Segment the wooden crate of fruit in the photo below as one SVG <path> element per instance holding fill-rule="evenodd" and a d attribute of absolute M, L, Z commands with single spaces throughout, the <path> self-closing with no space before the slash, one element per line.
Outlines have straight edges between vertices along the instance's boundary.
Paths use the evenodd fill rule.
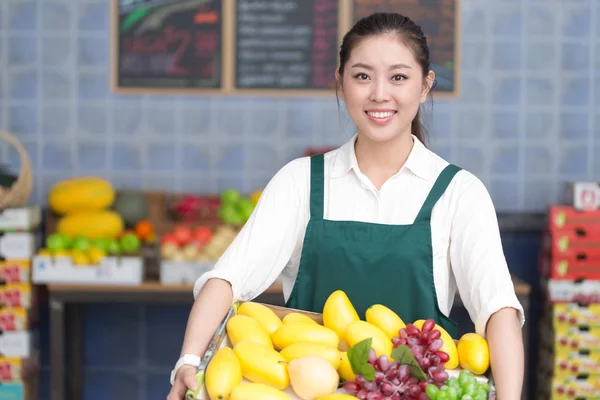
<path fill-rule="evenodd" d="M 488 345 L 483 338 L 474 338 L 472 333 L 457 342 L 431 320 L 406 325 L 393 311 L 381 305 L 371 307 L 363 320 L 359 318 L 345 293 L 337 290 L 328 299 L 321 314 L 253 302 L 241 302 L 232 307 L 216 332 L 196 376 L 199 386 L 195 392 L 187 391 L 186 400 L 210 400 L 226 398 L 233 400 L 325 400 L 376 399 L 396 400 L 407 399 L 459 399 L 468 394 L 467 400 L 495 399 L 495 391 L 490 377 L 486 375 L 489 367 Z M 475 352 L 486 352 L 487 365 L 470 365 L 470 353 L 474 358 L 482 358 Z M 480 347 L 467 351 L 477 341 Z"/>

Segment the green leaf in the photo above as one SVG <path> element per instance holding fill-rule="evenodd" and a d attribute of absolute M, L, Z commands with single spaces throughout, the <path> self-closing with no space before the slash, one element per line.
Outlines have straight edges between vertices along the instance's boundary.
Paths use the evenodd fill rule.
<path fill-rule="evenodd" d="M 427 377 L 412 353 L 409 348 L 405 345 L 400 345 L 393 350 L 390 357 L 400 364 L 404 364 L 408 365 L 411 375 L 416 377 L 420 380 L 426 380 Z"/>
<path fill-rule="evenodd" d="M 361 341 L 347 351 L 347 355 L 354 374 L 361 375 L 366 381 L 372 381 L 375 376 L 375 369 L 368 362 L 369 351 L 371 350 L 372 338 L 368 338 Z"/>

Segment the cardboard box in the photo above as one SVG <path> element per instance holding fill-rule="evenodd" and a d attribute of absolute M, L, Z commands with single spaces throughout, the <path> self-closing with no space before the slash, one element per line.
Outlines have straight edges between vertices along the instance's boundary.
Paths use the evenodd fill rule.
<path fill-rule="evenodd" d="M 10 259 L 12 260 L 0 261 L 0 280 L 4 283 L 31 283 L 31 260 L 29 259 L 18 260 Z"/>
<path fill-rule="evenodd" d="M 34 256 L 32 263 L 32 281 L 36 284 L 96 284 L 119 285 L 138 285 L 142 284 L 144 275 L 143 260 L 141 257 L 105 257 L 101 260 L 99 265 L 82 266 L 74 264 L 70 257 Z"/>
<path fill-rule="evenodd" d="M 193 261 L 195 262 L 161 260 L 160 269 L 160 282 L 163 284 L 194 284 L 197 279 L 204 273 L 213 269 L 216 261 Z"/>
<path fill-rule="evenodd" d="M 19 382 L 30 377 L 38 374 L 40 366 L 39 351 L 36 351 L 31 357 L 27 358 L 5 357 L 0 357 L 0 382 L 4 383 L 11 382 Z"/>
<path fill-rule="evenodd" d="M 539 270 L 543 277 L 555 279 L 569 279 L 578 280 L 583 279 L 596 280 L 600 280 L 600 254 L 589 254 L 586 252 L 577 253 L 573 251 L 568 251 L 563 254 L 552 254 L 544 251 L 540 253 Z"/>
<path fill-rule="evenodd" d="M 41 208 L 36 206 L 35 207 L 11 208 L 0 210 L 0 232 L 29 231 L 37 229 L 41 222 Z"/>
<path fill-rule="evenodd" d="M 0 382 L 0 400 L 39 400 L 39 380 L 37 374 L 34 374 L 26 379 L 10 382 Z"/>
<path fill-rule="evenodd" d="M 548 214 L 548 230 L 552 232 L 559 230 L 572 230 L 587 227 L 600 227 L 600 210 L 586 211 L 582 211 L 576 210 L 574 207 L 568 206 L 553 205 L 549 207 Z"/>
<path fill-rule="evenodd" d="M 594 280 L 585 280 L 565 279 L 561 280 L 551 279 L 544 279 L 541 284 L 542 288 L 546 293 L 547 301 L 554 303 L 572 303 L 589 304 L 600 303 L 600 281 Z"/>
<path fill-rule="evenodd" d="M 266 304 L 263 304 L 274 312 L 281 319 L 286 315 L 292 312 L 297 312 L 305 315 L 316 321 L 318 323 L 322 325 L 323 323 L 322 314 L 318 313 L 308 312 L 300 310 Z M 493 381 L 484 376 L 475 376 L 480 381 L 490 383 L 490 388 L 489 399 L 495 399 L 495 389 L 493 385 Z M 194 399 L 197 400 L 210 400 L 203 384 L 200 390 L 197 397 L 186 397 L 186 400 Z M 294 392 L 290 385 L 286 390 L 282 391 L 290 397 L 290 400 L 301 400 Z M 227 335 L 225 335 L 220 347 L 233 347 Z M 450 377 L 458 377 L 460 371 L 460 367 L 453 370 L 447 370 Z M 335 393 L 344 394 L 348 394 L 340 387 Z M 241 382 L 249 382 L 244 378 Z M 342 351 L 347 349 L 341 348 Z"/>

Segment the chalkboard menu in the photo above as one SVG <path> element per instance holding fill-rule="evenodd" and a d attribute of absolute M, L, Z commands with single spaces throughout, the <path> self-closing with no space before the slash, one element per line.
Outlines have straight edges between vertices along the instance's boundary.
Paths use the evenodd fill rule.
<path fill-rule="evenodd" d="M 436 92 L 451 94 L 456 94 L 458 87 L 458 63 L 457 16 L 459 12 L 457 8 L 456 0 L 353 0 L 353 6 L 352 15 L 353 23 L 364 17 L 376 12 L 395 12 L 405 15 L 420 25 L 427 38 L 430 51 L 431 69 L 436 73 Z"/>
<path fill-rule="evenodd" d="M 113 41 L 114 61 L 113 83 L 120 89 L 137 88 L 220 88 L 222 83 L 222 4 L 220 0 L 113 0 L 113 34 L 117 39 Z"/>
<path fill-rule="evenodd" d="M 329 89 L 334 87 L 337 62 L 337 50 L 339 43 L 338 0 L 236 0 L 235 69 L 235 88 L 240 89 L 294 89 L 307 90 Z"/>

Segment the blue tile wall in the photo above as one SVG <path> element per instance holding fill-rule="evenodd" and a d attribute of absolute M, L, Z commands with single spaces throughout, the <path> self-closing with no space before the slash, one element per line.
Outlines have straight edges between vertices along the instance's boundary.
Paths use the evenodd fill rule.
<path fill-rule="evenodd" d="M 0 0 L 0 127 L 17 135 L 29 153 L 35 172 L 36 184 L 32 202 L 45 204 L 47 189 L 57 181 L 74 175 L 92 174 L 110 178 L 116 187 L 214 192 L 233 186 L 246 192 L 263 186 L 284 163 L 301 155 L 308 146 L 340 146 L 354 131 L 351 123 L 333 99 L 279 99 L 259 98 L 137 96 L 112 94 L 109 89 L 109 0 Z M 428 102 L 424 113 L 432 149 L 450 161 L 471 170 L 485 182 L 499 211 L 539 211 L 560 199 L 565 180 L 597 180 L 600 175 L 600 147 L 598 137 L 600 93 L 600 0 L 462 0 L 460 97 L 452 100 L 434 99 L 433 109 Z M 85 399 L 116 398 L 163 399 L 168 389 L 167 375 L 179 351 L 188 311 L 188 307 L 117 306 L 86 308 Z M 504 238 L 511 269 L 534 284 L 538 237 L 526 240 Z M 1 145 L 0 160 L 17 168 L 19 160 L 14 151 Z M 47 347 L 43 348 L 42 398 L 48 398 Z M 42 319 L 43 333 L 48 321 Z M 524 253 L 532 255 L 525 263 Z"/>
<path fill-rule="evenodd" d="M 109 89 L 109 0 L 3 0 L 0 5 L 0 127 L 18 135 L 27 145 L 35 165 L 37 188 L 33 201 L 44 204 L 46 190 L 60 175 L 91 173 L 113 179 L 117 186 L 214 192 L 232 184 L 247 191 L 264 185 L 280 167 L 310 146 L 336 146 L 346 141 L 354 129 L 343 110 L 339 110 L 334 99 L 291 99 L 204 97 L 132 96 L 112 94 Z M 434 99 L 433 114 L 426 112 L 431 149 L 478 175 L 488 187 L 499 211 L 543 210 L 549 202 L 559 201 L 564 181 L 597 178 L 599 159 L 594 147 L 597 134 L 595 112 L 600 102 L 600 82 L 595 78 L 600 68 L 600 30 L 596 21 L 600 14 L 598 1 L 524 0 L 519 1 L 463 0 L 462 5 L 461 51 L 461 93 L 458 99 Z M 549 196 L 535 196 L 529 186 L 534 175 L 534 185 L 542 185 Z M 16 167 L 17 158 L 4 149 L 2 160 Z"/>

